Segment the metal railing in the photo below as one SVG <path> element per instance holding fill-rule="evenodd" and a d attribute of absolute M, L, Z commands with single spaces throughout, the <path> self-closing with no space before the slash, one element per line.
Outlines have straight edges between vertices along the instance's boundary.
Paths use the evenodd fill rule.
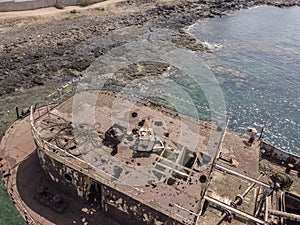
<path fill-rule="evenodd" d="M 117 179 L 107 172 L 100 169 L 88 162 L 87 162 L 63 149 L 43 139 L 41 135 L 35 126 L 35 120 L 45 115 L 49 114 L 49 109 L 41 112 L 39 108 L 34 114 L 32 107 L 30 112 L 30 124 L 32 129 L 32 133 L 36 142 L 39 147 L 44 152 L 51 157 L 59 157 L 59 161 L 64 162 L 64 163 L 72 166 L 73 168 L 86 174 L 91 174 L 90 171 L 92 170 L 99 173 L 92 173 L 94 178 L 99 180 L 103 179 L 103 174 L 105 178 L 106 177 L 113 178 L 114 180 Z M 222 138 L 221 142 L 223 141 L 226 131 L 228 121 L 226 121 L 226 126 L 222 134 Z M 117 180 L 122 184 L 128 184 L 119 179 Z M 221 146 L 221 143 L 218 144 L 218 151 Z M 195 213 L 195 216 L 199 216 L 200 214 Z M 181 217 L 178 213 L 177 216 Z M 117 189 L 116 185 L 114 189 Z M 36 119 L 35 117 L 36 114 Z"/>
<path fill-rule="evenodd" d="M 27 224 L 38 225 L 43 225 L 39 221 L 35 219 L 33 215 L 28 211 L 26 205 L 14 191 L 13 187 L 15 184 L 12 179 L 12 176 L 7 176 L 5 179 L 5 185 L 4 185 L 10 198 L 21 215 Z M 46 96 L 44 101 L 39 102 L 39 107 L 46 106 L 50 109 L 56 104 L 73 95 L 75 91 L 74 87 L 78 79 L 74 79 L 73 81 L 68 82 L 60 87 L 60 88 L 53 91 L 50 95 Z M 15 107 L 14 107 L 10 109 L 2 109 L 2 113 L 0 110 L 0 115 L 3 115 L 0 119 L 0 141 L 5 134 L 6 130 L 14 123 L 19 119 L 15 115 Z M 9 173 L 16 167 L 26 160 L 30 155 L 21 161 L 13 166 L 12 168 L 7 168 Z M 0 176 L 1 180 L 5 178 L 3 178 Z M 25 108 L 27 106 L 21 106 Z"/>

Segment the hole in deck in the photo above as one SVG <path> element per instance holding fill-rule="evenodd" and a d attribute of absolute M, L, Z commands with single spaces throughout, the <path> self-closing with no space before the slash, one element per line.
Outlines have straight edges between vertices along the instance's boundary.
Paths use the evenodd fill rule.
<path fill-rule="evenodd" d="M 139 122 L 138 125 L 138 126 L 143 127 L 143 126 L 145 122 L 145 120 L 143 120 Z"/>
<path fill-rule="evenodd" d="M 72 178 L 70 174 L 65 174 L 64 176 L 66 180 L 66 181 L 71 182 L 72 182 Z"/>
<path fill-rule="evenodd" d="M 201 175 L 199 179 L 199 180 L 201 183 L 205 183 L 207 180 L 207 176 L 205 175 Z"/>
<path fill-rule="evenodd" d="M 138 115 L 138 113 L 136 112 L 132 112 L 131 116 L 134 118 L 136 118 Z"/>
<path fill-rule="evenodd" d="M 162 126 L 163 125 L 162 121 L 156 121 L 155 120 L 154 125 L 158 126 Z"/>

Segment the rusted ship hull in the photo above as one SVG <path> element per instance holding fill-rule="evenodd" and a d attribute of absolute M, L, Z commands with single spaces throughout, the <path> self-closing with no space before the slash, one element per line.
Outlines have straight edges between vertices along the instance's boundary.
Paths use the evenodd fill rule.
<path fill-rule="evenodd" d="M 273 193 L 266 197 L 266 202 L 270 202 L 268 203 L 265 209 L 265 215 L 267 218 L 269 213 L 272 219 L 268 219 L 269 222 L 283 224 L 291 225 L 295 225 L 300 223 L 300 204 L 299 185 L 297 184 L 292 185 L 293 182 L 297 183 L 300 176 L 300 157 L 294 154 L 287 152 L 272 145 L 264 141 L 260 141 L 260 154 L 262 162 L 261 165 L 265 166 L 264 160 L 270 163 L 273 173 L 270 177 L 272 181 L 275 185 Z M 267 169 L 266 172 L 271 171 Z"/>
<path fill-rule="evenodd" d="M 80 171 L 70 165 L 64 164 L 54 159 L 51 155 L 46 153 L 42 150 L 38 149 L 37 151 L 40 163 L 44 171 L 44 175 L 49 181 L 54 183 L 59 188 L 74 198 L 84 202 L 92 203 L 96 208 L 120 223 L 120 224 L 125 225 L 147 224 L 151 225 L 156 224 L 165 224 L 167 225 L 184 224 L 171 218 L 156 210 L 112 188 L 98 181 L 90 175 L 85 174 L 83 170 Z"/>
<path fill-rule="evenodd" d="M 119 125 L 113 125 L 116 130 L 101 120 L 97 125 L 101 122 L 101 130 L 97 132 L 103 140 L 100 145 L 95 144 L 93 149 L 109 152 L 109 157 L 121 157 L 113 165 L 113 175 L 106 173 L 106 159 L 101 159 L 106 152 L 99 154 L 89 152 L 85 153 L 75 151 L 71 141 L 61 134 L 69 129 L 68 117 L 62 118 L 59 114 L 64 108 L 68 101 L 41 115 L 37 112 L 31 114 L 31 124 L 33 136 L 36 143 L 39 160 L 46 177 L 58 187 L 81 201 L 92 203 L 100 210 L 122 224 L 196 224 L 200 216 L 204 201 L 203 196 L 208 184 L 213 158 L 205 154 L 201 148 L 202 142 L 207 143 L 205 130 L 213 133 L 215 138 L 223 138 L 225 133 L 223 129 L 217 127 L 213 127 L 207 123 L 200 121 L 195 123 L 194 119 L 176 112 L 156 106 L 151 106 L 146 102 L 138 100 L 135 107 L 134 112 L 130 112 L 132 123 L 140 124 L 145 122 L 144 118 L 154 117 L 151 123 L 156 129 L 156 134 L 161 132 L 161 136 L 157 137 L 153 143 L 144 137 L 136 140 L 136 147 L 126 148 L 126 143 L 132 141 L 132 134 L 125 131 L 126 129 Z M 196 150 L 192 151 L 186 147 L 177 144 L 173 141 L 168 144 L 169 136 L 174 137 L 173 130 L 165 131 L 164 123 L 182 131 L 183 127 L 188 126 L 188 132 L 195 127 L 203 127 L 203 137 L 193 140 L 196 144 Z M 100 92 L 105 97 L 103 101 L 116 98 L 116 94 L 108 92 Z M 215 157 L 221 145 L 216 142 L 214 151 Z M 65 149 L 59 147 L 61 141 L 71 148 Z M 127 184 L 128 179 L 132 179 L 138 184 Z M 111 145 L 121 145 L 116 156 L 115 150 L 116 146 Z M 117 139 L 115 134 L 120 131 L 124 132 Z M 106 107 L 98 109 L 105 115 Z M 49 125 L 54 121 L 59 121 L 54 125 L 49 129 Z M 143 150 L 144 142 L 151 144 Z M 147 112 L 139 121 L 136 115 L 142 115 Z M 140 131 L 147 132 L 143 125 Z M 129 159 L 123 158 L 130 152 Z M 59 127 L 58 134 L 52 134 Z M 84 160 L 91 155 L 91 161 Z M 119 144 L 125 140 L 124 145 Z M 132 163 L 134 166 L 126 167 Z M 140 164 L 148 163 L 141 167 Z M 139 183 L 144 179 L 144 184 Z M 151 148 L 150 154 L 147 149 Z M 98 159 L 92 163 L 93 159 Z M 143 172 L 138 171 L 142 168 Z M 60 136 L 64 138 L 56 138 Z"/>
<path fill-rule="evenodd" d="M 285 152 L 261 140 L 256 142 L 250 147 L 246 145 L 248 137 L 229 131 L 223 130 L 200 121 L 196 123 L 196 127 L 203 127 L 199 131 L 202 135 L 200 144 L 195 150 L 198 156 L 194 158 L 194 154 L 183 146 L 173 145 L 173 152 L 182 153 L 173 155 L 171 151 L 162 151 L 162 145 L 167 146 L 166 140 L 172 137 L 172 132 L 151 146 L 160 153 L 147 154 L 148 148 L 144 148 L 140 156 L 136 158 L 136 151 L 141 145 L 128 150 L 124 144 L 115 153 L 111 143 L 118 145 L 123 141 L 130 142 L 131 138 L 125 133 L 121 133 L 122 139 L 115 139 L 118 132 L 126 130 L 122 126 L 118 126 L 116 132 L 112 132 L 110 125 L 102 121 L 102 129 L 97 122 L 97 133 L 105 142 L 101 146 L 89 135 L 89 143 L 93 142 L 92 149 L 104 149 L 109 152 L 109 156 L 118 157 L 118 164 L 114 164 L 113 172 L 119 176 L 108 175 L 102 167 L 106 162 L 93 152 L 78 152 L 74 147 L 74 143 L 70 133 L 67 110 L 71 101 L 67 102 L 41 110 L 31 110 L 30 121 L 31 129 L 37 149 L 38 160 L 43 172 L 43 176 L 54 186 L 80 202 L 92 205 L 94 209 L 107 215 L 122 224 L 218 224 L 230 222 L 234 225 L 249 223 L 290 225 L 298 224 L 300 211 L 299 156 Z M 133 173 L 126 165 L 134 164 L 135 169 L 140 168 L 140 164 L 147 162 L 154 166 L 155 173 L 168 172 L 158 181 L 135 185 L 122 182 L 130 172 L 143 178 L 139 173 Z M 152 108 L 144 102 L 137 102 L 133 112 L 129 112 L 131 124 L 140 123 L 137 115 L 141 115 L 143 111 L 142 107 L 150 111 L 149 115 L 154 115 L 153 110 L 162 109 L 161 120 L 171 124 L 180 118 L 189 124 L 190 118 L 167 109 L 158 108 L 156 104 Z M 43 186 L 33 195 L 38 204 L 42 204 L 61 214 L 67 208 L 72 208 L 69 202 L 58 195 L 53 194 Z M 209 158 L 205 153 L 202 143 L 208 143 L 206 136 L 208 130 L 219 136 L 221 142 L 215 145 L 215 157 Z M 152 123 L 165 134 L 162 123 L 156 116 Z M 134 156 L 130 161 L 125 157 L 129 150 Z M 104 99 L 115 98 L 115 94 L 106 94 Z M 122 175 L 121 167 L 127 172 Z M 24 213 L 27 221 L 29 215 Z M 172 164 L 173 170 L 168 170 Z M 191 124 L 189 128 L 194 129 Z"/>
<path fill-rule="evenodd" d="M 289 225 L 298 220 L 299 209 L 289 202 L 299 203 L 299 191 L 297 186 L 299 173 L 299 157 L 281 150 L 261 140 L 259 144 L 259 170 L 261 175 L 256 179 L 238 172 L 227 166 L 222 165 L 224 158 L 222 143 L 225 133 L 222 129 L 210 127 L 207 123 L 194 123 L 195 127 L 205 127 L 202 142 L 197 143 L 195 153 L 181 146 L 177 151 L 173 141 L 170 145 L 174 148 L 171 152 L 167 150 L 167 141 L 178 127 L 188 127 L 188 131 L 195 129 L 190 123 L 193 119 L 167 109 L 162 109 L 156 105 L 150 105 L 143 101 L 137 101 L 132 110 L 125 113 L 123 119 L 129 117 L 129 123 L 138 137 L 140 132 L 150 132 L 146 135 L 154 135 L 153 131 L 144 126 L 145 118 L 154 118 L 148 122 L 157 131 L 161 131 L 160 140 L 152 142 L 148 139 L 136 140 L 137 145 L 127 148 L 127 143 L 132 143 L 134 136 L 124 126 L 96 119 L 96 136 L 90 135 L 85 137 L 92 143 L 92 151 L 101 149 L 108 152 L 111 157 L 119 157 L 113 167 L 113 173 L 109 174 L 106 170 L 111 167 L 105 167 L 107 159 L 101 159 L 104 152 L 92 154 L 84 149 L 78 152 L 78 147 L 74 147 L 75 140 L 68 138 L 73 135 L 68 117 L 73 113 L 65 110 L 70 108 L 70 100 L 41 115 L 31 113 L 31 123 L 32 131 L 38 150 L 38 157 L 46 177 L 58 187 L 80 201 L 92 203 L 100 210 L 122 224 L 201 224 L 202 217 L 210 214 L 207 205 L 217 208 L 226 213 L 220 217 L 220 221 L 226 221 L 235 214 L 257 223 L 264 224 L 276 224 Z M 215 183 L 213 181 L 218 175 L 218 171 L 225 172 L 244 180 L 252 182 L 243 194 L 237 195 L 228 206 L 222 193 L 218 194 L 218 186 L 223 182 L 235 182 L 225 176 Z M 167 175 L 162 173 L 158 178 L 165 177 L 161 181 L 151 182 L 147 181 L 144 185 L 129 185 L 126 179 L 132 179 L 125 175 L 131 173 L 140 179 L 144 179 L 143 175 L 135 170 L 148 161 L 154 166 L 154 174 L 168 171 Z M 108 117 L 112 116 L 110 102 L 115 101 L 118 94 L 104 91 L 100 93 L 103 102 L 97 103 L 102 106 L 95 110 Z M 206 156 L 203 150 L 206 146 L 201 143 L 208 143 L 205 138 L 209 129 L 220 142 L 215 143 L 214 155 Z M 256 185 L 258 186 L 254 195 L 254 199 L 250 198 L 248 203 L 244 203 L 244 198 Z M 242 203 L 246 204 L 250 211 L 242 211 L 236 207 Z M 165 123 L 170 127 L 175 123 L 173 130 L 169 129 L 166 136 Z M 233 167 L 233 160 L 225 160 L 228 165 Z M 128 104 L 126 98 L 122 95 L 122 104 Z M 151 144 L 144 147 L 140 143 L 146 142 Z M 97 137 L 101 137 L 101 144 L 96 141 Z M 180 124 L 183 119 L 188 126 Z M 174 155 L 173 151 L 178 152 L 173 160 Z M 133 163 L 135 167 L 126 167 Z M 89 144 L 84 147 L 89 149 Z M 202 165 L 206 159 L 206 165 Z M 128 152 L 131 152 L 128 159 Z"/>
<path fill-rule="evenodd" d="M 285 151 L 278 148 L 262 140 L 260 143 L 261 157 L 266 158 L 270 160 L 283 165 L 287 167 L 288 171 L 289 169 L 293 169 L 299 171 L 300 171 L 300 160 L 299 156 L 296 155 Z"/>

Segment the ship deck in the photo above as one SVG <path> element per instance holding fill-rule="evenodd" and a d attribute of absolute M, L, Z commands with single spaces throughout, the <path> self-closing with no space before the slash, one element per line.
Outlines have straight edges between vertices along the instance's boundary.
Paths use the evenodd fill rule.
<path fill-rule="evenodd" d="M 2 140 L 0 149 L 4 164 L 2 168 L 5 185 L 11 197 L 24 218 L 31 224 L 70 224 L 74 223 L 91 224 L 100 224 L 113 225 L 117 223 L 104 215 L 92 206 L 71 198 L 52 184 L 42 178 L 35 151 L 36 147 L 30 129 L 30 119 L 26 117 L 15 122 L 6 132 Z M 246 145 L 248 137 L 231 131 L 227 131 L 221 146 L 220 156 L 214 162 L 211 173 L 207 174 L 207 189 L 200 195 L 198 186 L 192 186 L 186 190 L 188 183 L 175 176 L 175 182 L 182 181 L 175 186 L 168 184 L 163 180 L 154 185 L 130 188 L 130 186 L 122 183 L 114 186 L 130 195 L 158 208 L 162 208 L 164 200 L 168 202 L 168 210 L 174 213 L 180 212 L 181 203 L 177 193 L 186 198 L 183 205 L 193 202 L 193 206 L 197 207 L 196 203 L 204 197 L 210 197 L 228 205 L 235 200 L 236 196 L 241 194 L 253 183 L 242 178 L 220 170 L 215 165 L 219 165 L 249 177 L 257 178 L 263 171 L 265 175 L 259 179 L 268 186 L 270 173 L 286 173 L 286 167 L 270 161 L 266 158 L 260 158 L 260 149 L 257 141 L 250 147 Z M 64 213 L 57 212 L 35 200 L 33 196 L 41 185 L 46 186 L 51 193 L 61 195 L 69 203 Z M 97 176 L 94 177 L 114 184 L 115 180 L 108 176 L 99 176 L 94 168 L 86 164 L 84 153 L 74 151 L 75 148 L 69 145 L 73 153 L 52 152 L 53 158 L 59 160 L 62 156 L 68 160 L 67 164 L 77 159 L 77 164 L 83 168 L 83 172 L 88 172 Z M 46 118 L 54 118 L 63 124 L 71 122 L 66 119 L 71 114 L 65 109 L 69 108 L 65 104 L 48 113 L 46 108 L 37 110 L 35 116 L 41 121 Z M 203 207 L 203 213 L 198 219 L 197 224 L 216 224 L 225 211 L 211 203 Z M 242 204 L 236 208 L 253 216 L 255 208 L 255 201 L 260 189 L 259 185 L 255 185 L 244 198 Z M 300 190 L 299 173 L 292 169 L 289 173 L 292 183 L 288 190 L 292 193 L 299 196 Z M 230 224 L 247 224 L 248 220 L 243 216 L 235 215 Z M 205 169 L 200 166 L 203 170 L 196 170 L 192 167 L 179 172 L 201 176 Z M 101 126 L 103 130 L 98 126 L 97 135 L 103 137 L 108 126 Z M 205 147 L 205 128 L 211 128 L 203 123 L 203 135 L 200 139 Z M 157 159 L 165 156 L 156 154 L 155 159 L 147 158 L 152 164 L 159 162 Z M 150 163 L 137 165 L 137 161 L 133 163 L 134 167 L 146 167 Z M 104 153 L 110 155 L 112 149 L 107 146 Z M 119 156 L 118 160 L 126 163 L 126 159 Z M 87 151 L 87 155 L 97 153 Z M 68 100 L 67 104 L 72 105 L 72 101 Z M 222 224 L 229 224 L 225 219 Z"/>
<path fill-rule="evenodd" d="M 68 163 L 79 165 L 83 168 L 87 168 L 88 175 L 105 184 L 171 217 L 175 217 L 179 221 L 192 224 L 198 216 L 202 206 L 202 199 L 206 188 L 211 166 L 219 146 L 217 140 L 222 141 L 223 130 L 210 124 L 156 105 L 152 105 L 148 102 L 126 97 L 110 92 L 97 93 L 95 101 L 88 102 L 85 100 L 91 98 L 92 93 L 84 93 L 76 99 L 72 98 L 41 116 L 36 113 L 35 127 L 42 141 L 50 143 L 45 149 L 50 149 L 52 157 L 64 163 L 66 157 L 59 151 L 53 154 L 53 145 L 68 152 Z M 139 132 L 146 132 L 145 138 Z M 78 113 L 77 118 L 73 117 Z M 90 115 L 91 110 L 94 114 Z"/>
<path fill-rule="evenodd" d="M 57 188 L 52 184 L 43 179 L 42 173 L 42 169 L 39 164 L 36 152 L 36 146 L 31 132 L 30 121 L 29 117 L 26 118 L 18 120 L 7 130 L 1 141 L 0 148 L 1 157 L 3 157 L 2 163 L 3 163 L 2 171 L 5 171 L 3 179 L 4 184 L 10 197 L 24 219 L 29 224 L 41 224 L 45 225 L 64 224 L 88 224 L 111 225 L 119 225 L 111 219 L 95 209 L 93 206 L 83 203 L 69 196 Z M 69 205 L 63 213 L 60 213 L 35 200 L 33 197 L 41 186 L 47 186 L 49 193 L 56 195 L 62 196 Z M 46 110 L 44 108 L 40 110 Z"/>
<path fill-rule="evenodd" d="M 5 183 L 10 193 L 17 200 L 16 205 L 21 205 L 20 209 L 22 216 L 25 208 L 27 213 L 27 217 L 31 217 L 37 224 L 63 224 L 82 223 L 87 220 L 88 224 L 93 224 L 93 221 L 98 221 L 97 224 L 100 224 L 101 220 L 105 225 L 113 225 L 118 224 L 106 216 L 97 211 L 92 207 L 77 200 L 71 198 L 47 181 L 42 179 L 41 169 L 37 161 L 37 157 L 35 153 L 35 146 L 33 141 L 33 137 L 30 131 L 30 122 L 28 117 L 22 120 L 19 120 L 9 129 L 1 143 L 1 149 L 5 156 L 6 166 L 11 172 L 10 181 Z M 258 157 L 258 150 L 254 144 L 252 147 L 246 147 L 243 141 L 247 140 L 245 136 L 242 136 L 233 132 L 227 132 L 222 147 L 223 157 L 233 157 L 234 167 L 243 172 L 251 171 L 251 175 L 255 176 L 258 171 L 258 161 L 254 160 L 247 162 L 249 157 L 255 159 Z M 231 176 L 214 169 L 211 175 L 212 180 L 207 193 L 214 198 L 219 194 L 219 199 L 231 199 L 239 188 L 241 183 L 245 188 L 248 183 L 234 177 L 230 178 Z M 41 185 L 48 187 L 49 192 L 63 196 L 70 203 L 63 214 L 57 212 L 33 199 L 32 197 Z M 201 215 L 199 224 L 214 224 L 223 212 L 212 207 L 208 207 L 203 216 Z M 13 138 L 23 136 L 22 139 L 33 144 L 31 145 L 25 145 L 21 142 L 15 143 Z M 241 224 L 241 221 L 235 219 L 231 222 L 234 224 Z M 248 203 L 253 201 L 253 195 L 249 195 Z M 15 163 L 8 163 L 13 160 Z M 254 209 L 250 206 L 249 210 Z M 22 154 L 25 154 L 21 157 L 18 157 Z M 218 160 L 220 163 L 224 160 Z M 7 177 L 4 181 L 8 181 Z M 226 166 L 226 162 L 223 164 Z"/>

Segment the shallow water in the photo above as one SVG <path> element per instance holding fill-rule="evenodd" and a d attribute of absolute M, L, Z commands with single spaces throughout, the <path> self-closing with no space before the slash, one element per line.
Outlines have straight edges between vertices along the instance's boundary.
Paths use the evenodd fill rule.
<path fill-rule="evenodd" d="M 16 209 L 14 205 L 8 196 L 8 195 L 5 189 L 1 180 L 0 181 L 0 225 L 24 225 L 26 224 L 22 217 Z"/>
<path fill-rule="evenodd" d="M 267 6 L 233 12 L 232 15 L 199 21 L 188 29 L 199 41 L 204 42 L 212 49 L 212 53 L 202 53 L 203 57 L 216 76 L 224 93 L 227 109 L 230 119 L 229 127 L 236 131 L 245 133 L 248 126 L 265 127 L 265 139 L 279 147 L 295 153 L 300 154 L 300 81 L 300 7 L 283 9 Z"/>

